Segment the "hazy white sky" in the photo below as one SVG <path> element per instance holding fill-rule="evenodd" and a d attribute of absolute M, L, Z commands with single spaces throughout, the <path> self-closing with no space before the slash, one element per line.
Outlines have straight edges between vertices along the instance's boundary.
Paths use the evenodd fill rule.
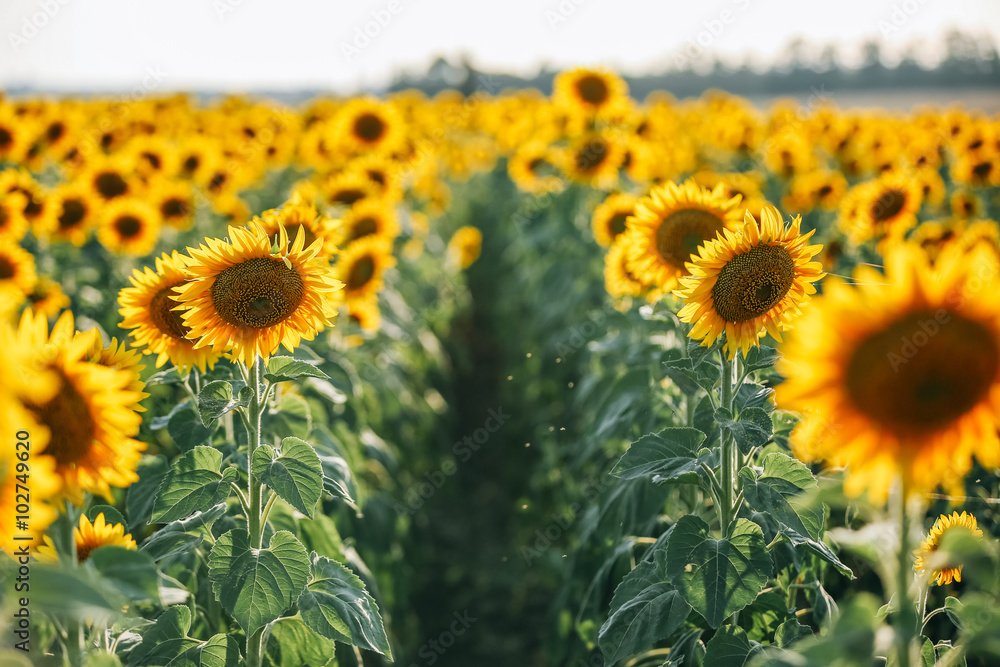
<path fill-rule="evenodd" d="M 865 38 L 876 37 L 897 52 L 907 43 L 920 39 L 926 60 L 935 59 L 940 37 L 949 26 L 989 34 L 1000 45 L 1000 0 L 505 0 L 131 0 L 0 0 L 0 87 L 26 85 L 51 90 L 121 90 L 143 85 L 158 90 L 222 89 L 226 90 L 322 88 L 350 92 L 362 86 L 384 86 L 400 68 L 420 72 L 439 54 L 455 60 L 465 52 L 479 68 L 534 73 L 540 66 L 605 65 L 635 73 L 663 69 L 687 48 L 703 64 L 716 55 L 736 61 L 749 53 L 762 63 L 781 51 L 791 37 L 800 36 L 818 47 L 831 41 L 854 47 Z M 706 52 L 693 50 L 699 41 Z"/>

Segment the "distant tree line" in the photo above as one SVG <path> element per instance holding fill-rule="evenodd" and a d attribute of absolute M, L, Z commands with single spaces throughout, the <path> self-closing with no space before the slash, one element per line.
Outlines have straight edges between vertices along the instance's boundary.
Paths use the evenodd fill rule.
<path fill-rule="evenodd" d="M 711 57 L 706 53 L 679 54 L 675 60 L 679 66 L 659 74 L 644 76 L 625 76 L 632 95 L 639 100 L 654 90 L 667 90 L 679 98 L 699 95 L 709 89 L 715 88 L 742 95 L 777 95 L 797 93 L 807 90 L 877 90 L 937 87 L 1000 87 L 1000 56 L 992 40 L 951 30 L 944 38 L 945 56 L 931 69 L 921 65 L 917 60 L 918 45 L 911 45 L 897 64 L 886 65 L 881 43 L 873 39 L 863 44 L 861 62 L 856 68 L 842 65 L 835 46 L 825 46 L 816 57 L 809 57 L 802 39 L 790 41 L 778 65 L 763 73 L 746 64 L 734 67 Z M 457 89 L 468 95 L 481 90 L 494 93 L 507 88 L 534 88 L 549 95 L 557 71 L 544 69 L 532 78 L 479 71 L 465 59 L 457 66 L 438 58 L 424 76 L 400 76 L 389 88 L 390 92 L 416 88 L 430 95 L 445 89 Z"/>

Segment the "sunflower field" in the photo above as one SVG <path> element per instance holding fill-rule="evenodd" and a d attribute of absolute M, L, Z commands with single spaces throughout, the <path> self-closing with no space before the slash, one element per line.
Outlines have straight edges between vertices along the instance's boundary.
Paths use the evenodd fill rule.
<path fill-rule="evenodd" d="M 901 112 L 841 110 L 825 99 L 779 102 L 765 110 L 720 91 L 681 101 L 662 91 L 638 102 L 615 72 L 579 68 L 557 76 L 552 96 L 526 90 L 313 99 L 298 109 L 240 96 L 202 103 L 189 96 L 48 99 L 0 97 L 0 495 L 1 665 L 225 667 L 488 665 L 667 667 L 1000 665 L 1000 117 L 954 107 Z"/>

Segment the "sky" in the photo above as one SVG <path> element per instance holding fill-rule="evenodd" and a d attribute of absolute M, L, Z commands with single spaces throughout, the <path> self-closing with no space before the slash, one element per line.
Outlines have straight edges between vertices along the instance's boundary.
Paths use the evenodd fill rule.
<path fill-rule="evenodd" d="M 421 73 L 439 55 L 457 63 L 463 53 L 480 69 L 532 75 L 541 67 L 604 66 L 635 74 L 660 71 L 688 59 L 695 67 L 709 64 L 715 56 L 733 63 L 749 58 L 764 67 L 796 36 L 814 51 L 835 42 L 849 55 L 867 38 L 880 39 L 889 53 L 899 55 L 906 44 L 919 43 L 919 59 L 930 64 L 941 55 L 940 38 L 951 27 L 988 35 L 1000 46 L 1000 0 L 499 0 L 207 0 L 0 0 L 0 88 L 26 86 L 47 91 L 156 91 L 199 90 L 230 91 L 319 89 L 347 93 L 386 86 L 399 71 Z"/>

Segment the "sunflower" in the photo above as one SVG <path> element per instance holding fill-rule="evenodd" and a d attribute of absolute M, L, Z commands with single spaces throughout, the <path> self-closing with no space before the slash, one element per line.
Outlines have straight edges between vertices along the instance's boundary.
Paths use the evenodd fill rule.
<path fill-rule="evenodd" d="M 326 199 L 330 204 L 350 207 L 362 200 L 376 195 L 376 186 L 366 175 L 353 171 L 346 171 L 328 178 L 322 187 Z"/>
<path fill-rule="evenodd" d="M 969 190 L 964 189 L 957 189 L 951 196 L 949 202 L 953 216 L 958 219 L 966 220 L 980 216 L 984 210 L 983 201 Z"/>
<path fill-rule="evenodd" d="M 14 242 L 0 238 L 0 287 L 14 287 L 26 294 L 33 290 L 37 281 L 34 256 Z"/>
<path fill-rule="evenodd" d="M 557 173 L 556 162 L 558 158 L 549 144 L 539 141 L 533 141 L 517 148 L 516 152 L 508 159 L 508 172 L 511 179 L 520 190 L 527 193 L 540 194 L 559 190 L 562 186 L 562 182 Z"/>
<path fill-rule="evenodd" d="M 789 194 L 782 199 L 782 206 L 790 211 L 806 213 L 818 207 L 824 210 L 835 210 L 839 204 L 847 189 L 847 181 L 840 172 L 818 170 L 793 176 L 789 185 Z"/>
<path fill-rule="evenodd" d="M 35 180 L 29 172 L 25 170 L 8 169 L 0 173 L 0 195 L 17 193 L 23 196 L 21 214 L 28 223 L 34 225 L 43 218 L 48 208 L 49 200 L 45 188 Z"/>
<path fill-rule="evenodd" d="M 375 152 L 383 154 L 390 154 L 399 148 L 404 140 L 403 121 L 398 112 L 390 103 L 382 102 L 372 98 L 354 99 L 344 105 L 336 114 L 332 121 L 334 132 L 335 142 L 350 153 L 360 153 Z"/>
<path fill-rule="evenodd" d="M 613 187 L 618 179 L 618 170 L 623 161 L 624 153 L 622 148 L 609 132 L 587 134 L 578 138 L 562 153 L 561 166 L 564 173 L 572 180 L 590 185 L 599 189 L 607 189 Z"/>
<path fill-rule="evenodd" d="M 220 159 L 221 149 L 217 142 L 208 139 L 204 136 L 186 140 L 178 147 L 176 156 L 177 176 L 199 183 L 205 183 L 210 173 L 216 166 Z"/>
<path fill-rule="evenodd" d="M 161 136 L 139 136 L 131 140 L 124 148 L 124 152 L 132 156 L 137 172 L 144 177 L 171 175 L 176 174 L 178 167 L 177 163 L 178 155 L 176 149 L 170 145 L 166 139 Z"/>
<path fill-rule="evenodd" d="M 49 332 L 46 318 L 28 309 L 23 314 L 16 333 L 19 344 L 31 351 L 30 359 L 24 366 L 31 371 L 17 381 L 16 388 L 26 409 L 31 412 L 39 427 L 32 435 L 40 446 L 33 461 L 48 460 L 54 462 L 54 473 L 60 480 L 60 495 L 78 505 L 83 502 L 83 491 L 94 493 L 112 501 L 111 487 L 126 487 L 138 480 L 135 470 L 146 445 L 132 438 L 138 431 L 141 421 L 139 414 L 128 407 L 140 400 L 141 395 L 129 388 L 134 379 L 131 372 L 107 367 L 87 360 L 87 355 L 93 345 L 94 335 L 74 333 L 72 313 L 65 312 Z"/>
<path fill-rule="evenodd" d="M 724 229 L 738 225 L 742 211 L 739 207 L 741 196 L 726 197 L 723 184 L 718 185 L 712 190 L 702 188 L 690 180 L 679 186 L 672 182 L 655 188 L 637 202 L 635 214 L 626 220 L 627 230 L 623 236 L 629 245 L 629 272 L 659 293 L 667 293 L 676 287 L 678 278 L 687 274 L 686 263 L 704 242 L 713 238 Z"/>
<path fill-rule="evenodd" d="M 209 239 L 197 249 L 189 248 L 191 280 L 174 288 L 184 324 L 191 329 L 187 337 L 196 339 L 195 348 L 211 347 L 215 352 L 230 351 L 235 359 L 250 367 L 259 355 L 265 363 L 281 344 L 291 351 L 304 339 L 311 340 L 322 327 L 331 325 L 335 314 L 334 294 L 344 286 L 335 277 L 322 258 L 317 257 L 322 244 L 318 241 L 304 249 L 304 230 L 301 226 L 290 248 L 285 227 L 280 226 L 275 248 L 261 225 L 257 222 L 251 230 L 229 226 L 229 241 Z"/>
<path fill-rule="evenodd" d="M 40 277 L 33 290 L 27 294 L 27 298 L 35 312 L 47 318 L 53 317 L 70 305 L 70 300 L 62 291 L 60 284 L 46 277 Z"/>
<path fill-rule="evenodd" d="M 573 113 L 591 116 L 603 111 L 613 109 L 627 100 L 628 87 L 624 80 L 615 74 L 604 70 L 579 68 L 558 74 L 553 83 L 554 91 L 553 96 L 556 103 Z"/>
<path fill-rule="evenodd" d="M 78 527 L 74 531 L 77 561 L 81 564 L 88 559 L 93 550 L 106 546 L 117 546 L 132 550 L 137 550 L 137 544 L 130 534 L 125 534 L 125 526 L 121 524 L 107 524 L 103 512 L 98 515 L 92 524 L 86 515 L 81 515 Z M 58 555 L 54 543 L 49 537 L 45 536 L 43 545 L 38 546 L 37 557 L 41 560 L 49 562 L 58 562 Z"/>
<path fill-rule="evenodd" d="M 10 112 L 8 108 L 0 106 L 0 161 L 19 162 L 26 152 L 30 144 L 30 133 L 27 129 L 23 120 L 14 114 Z"/>
<path fill-rule="evenodd" d="M 876 180 L 863 183 L 852 188 L 842 202 L 838 223 L 852 245 L 859 245 L 871 239 L 900 239 L 916 222 L 916 215 L 921 205 L 922 191 L 921 185 L 909 174 L 901 172 L 890 172 Z"/>
<path fill-rule="evenodd" d="M 350 169 L 363 174 L 374 184 L 375 194 L 383 201 L 391 203 L 399 201 L 403 195 L 403 173 L 399 163 L 384 155 L 372 153 L 360 157 L 351 162 Z"/>
<path fill-rule="evenodd" d="M 26 197 L 21 193 L 15 192 L 13 193 L 0 193 L 0 237 L 16 243 L 24 237 L 28 227 L 28 223 L 22 212 L 26 203 Z"/>
<path fill-rule="evenodd" d="M 482 234 L 480 230 L 471 226 L 464 226 L 456 231 L 448 242 L 447 251 L 450 261 L 462 270 L 472 265 L 480 257 L 482 246 Z"/>
<path fill-rule="evenodd" d="M 86 186 L 77 182 L 60 184 L 51 195 L 51 204 L 39 224 L 40 234 L 54 240 L 67 241 L 78 247 L 83 245 L 88 240 L 93 224 L 95 210 L 99 207 L 100 199 Z"/>
<path fill-rule="evenodd" d="M 373 294 L 369 297 L 361 299 L 355 299 L 348 304 L 349 316 L 352 321 L 357 323 L 362 330 L 367 333 L 373 333 L 378 331 L 381 320 L 381 316 L 377 296 Z"/>
<path fill-rule="evenodd" d="M 940 515 L 931 528 L 927 536 L 923 541 L 920 548 L 913 552 L 916 557 L 914 568 L 921 575 L 927 574 L 925 560 L 937 552 L 946 533 L 957 528 L 970 531 L 974 537 L 983 538 L 983 531 L 978 526 L 975 516 L 964 511 L 960 514 L 956 511 L 949 515 Z M 962 564 L 954 565 L 930 572 L 929 576 L 935 578 L 935 585 L 946 585 L 954 582 L 961 582 Z"/>
<path fill-rule="evenodd" d="M 395 210 L 384 202 L 377 200 L 362 200 L 357 203 L 348 211 L 344 215 L 342 219 L 345 244 L 350 244 L 362 238 L 373 236 L 385 239 L 391 242 L 400 233 L 400 228 Z"/>
<path fill-rule="evenodd" d="M 344 283 L 344 297 L 348 303 L 369 298 L 380 289 L 384 271 L 395 263 L 391 253 L 392 248 L 385 240 L 374 236 L 360 239 L 346 248 L 338 257 L 334 268 L 338 278 Z"/>
<path fill-rule="evenodd" d="M 159 213 L 159 217 L 162 224 L 178 229 L 187 229 L 191 227 L 194 221 L 195 207 L 195 194 L 190 182 L 184 180 L 158 179 L 152 182 L 147 199 Z"/>
<path fill-rule="evenodd" d="M 809 261 L 823 248 L 819 245 L 806 245 L 813 232 L 800 234 L 801 218 L 796 216 L 788 226 L 783 223 L 779 211 L 766 205 L 761 211 L 760 224 L 747 210 L 744 228 L 738 231 L 724 230 L 715 240 L 706 242 L 687 265 L 691 276 L 679 280 L 681 287 L 674 289 L 674 295 L 684 300 L 686 305 L 677 313 L 680 320 L 693 325 L 689 337 L 702 341 L 702 346 L 711 346 L 722 333 L 726 333 L 725 348 L 731 359 L 741 347 L 745 356 L 751 346 L 757 346 L 759 335 L 765 330 L 780 341 L 780 331 L 790 328 L 792 319 L 800 313 L 799 309 L 816 290 L 812 283 L 823 277 L 821 263 Z"/>
<path fill-rule="evenodd" d="M 159 216 L 156 210 L 144 200 L 129 197 L 117 200 L 106 206 L 102 212 L 97 234 L 99 240 L 107 249 L 118 254 L 137 256 L 145 256 L 153 250 L 159 238 Z"/>
<path fill-rule="evenodd" d="M 906 241 L 919 245 L 931 261 L 935 261 L 942 249 L 962 236 L 965 228 L 965 221 L 956 220 L 952 221 L 929 221 L 921 222 Z"/>
<path fill-rule="evenodd" d="M 288 235 L 292 237 L 297 236 L 299 228 L 304 231 L 304 247 L 310 247 L 315 241 L 320 240 L 320 249 L 316 257 L 327 259 L 338 252 L 337 245 L 342 236 L 342 224 L 340 220 L 332 219 L 317 212 L 315 205 L 307 201 L 299 194 L 293 194 L 291 199 L 283 204 L 279 209 L 273 209 L 263 212 L 257 221 L 262 225 L 266 233 L 271 237 L 278 233 L 279 226 L 284 226 Z"/>
<path fill-rule="evenodd" d="M 599 205 L 595 208 L 592 218 L 592 229 L 596 242 L 602 246 L 610 246 L 613 242 L 626 228 L 626 219 L 634 213 L 637 198 L 630 194 L 617 192 L 611 194 Z"/>
<path fill-rule="evenodd" d="M 131 329 L 132 346 L 145 347 L 145 353 L 158 355 L 155 364 L 157 368 L 162 367 L 168 359 L 183 373 L 196 366 L 203 374 L 207 367 L 212 368 L 220 355 L 208 348 L 195 348 L 195 342 L 187 337 L 191 330 L 184 324 L 172 289 L 183 284 L 190 274 L 187 270 L 189 258 L 174 251 L 169 255 L 165 253 L 155 260 L 155 272 L 147 266 L 141 272 L 136 268 L 130 278 L 132 286 L 124 288 L 119 292 L 118 302 L 121 307 L 119 311 L 123 319 L 119 326 L 124 329 Z"/>
<path fill-rule="evenodd" d="M 900 475 L 908 492 L 930 492 L 940 485 L 953 492 L 971 467 L 973 455 L 988 468 L 1000 464 L 997 424 L 1000 419 L 1000 294 L 995 263 L 981 251 L 967 253 L 955 245 L 944 249 L 933 266 L 920 248 L 910 243 L 887 247 L 885 275 L 865 265 L 855 271 L 856 289 L 832 278 L 824 282 L 824 295 L 815 299 L 791 333 L 776 368 L 788 380 L 776 389 L 778 406 L 806 413 L 790 439 L 794 453 L 804 460 L 824 460 L 832 465 L 849 467 L 845 490 L 854 497 L 867 489 L 873 500 L 884 501 L 890 486 Z"/>
<path fill-rule="evenodd" d="M 629 247 L 623 234 L 613 241 L 605 258 L 604 276 L 606 291 L 613 297 L 638 296 L 642 294 L 646 288 L 645 283 L 632 274 L 628 267 L 628 257 Z"/>
<path fill-rule="evenodd" d="M 98 198 L 108 201 L 134 194 L 137 188 L 135 178 L 131 176 L 133 169 L 132 163 L 124 158 L 101 158 L 88 166 L 87 173 L 80 176 L 80 180 L 85 183 Z"/>

